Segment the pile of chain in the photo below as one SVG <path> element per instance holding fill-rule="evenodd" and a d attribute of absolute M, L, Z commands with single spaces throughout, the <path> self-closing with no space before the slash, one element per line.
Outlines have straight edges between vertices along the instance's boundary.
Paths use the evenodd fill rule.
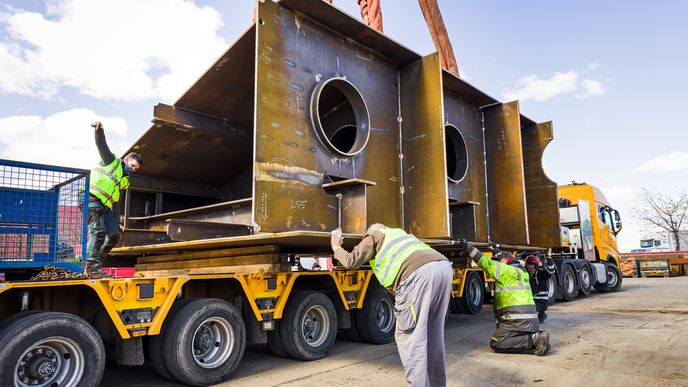
<path fill-rule="evenodd" d="M 43 267 L 43 270 L 39 273 L 30 279 L 33 280 L 49 280 L 72 279 L 88 279 L 88 276 L 85 274 L 73 272 L 66 269 L 61 268 L 53 266 L 48 265 Z"/>

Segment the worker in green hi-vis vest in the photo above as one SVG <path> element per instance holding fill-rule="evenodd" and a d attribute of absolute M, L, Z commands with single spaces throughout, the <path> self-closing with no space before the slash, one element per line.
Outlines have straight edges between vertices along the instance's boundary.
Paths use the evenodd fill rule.
<path fill-rule="evenodd" d="M 404 367 L 406 380 L 412 386 L 446 386 L 444 338 L 444 326 L 451 291 L 452 271 L 451 261 L 414 236 L 399 228 L 389 228 L 381 224 L 373 224 L 367 231 L 361 242 L 350 252 L 341 247 L 343 242 L 342 233 L 339 229 L 332 231 L 331 244 L 334 254 L 334 258 L 347 268 L 356 268 L 369 261 L 373 273 L 379 282 L 395 296 L 395 310 L 396 324 L 395 339 L 401 360 Z"/>
<path fill-rule="evenodd" d="M 495 280 L 495 292 L 493 305 L 497 326 L 490 339 L 490 346 L 495 352 L 506 353 L 530 353 L 541 356 L 547 353 L 550 348 L 548 331 L 539 330 L 539 321 L 529 282 L 529 276 L 525 268 L 508 251 L 499 251 L 490 259 L 476 248 L 462 239 L 460 243 L 464 251 L 487 275 Z"/>
<path fill-rule="evenodd" d="M 137 153 L 130 153 L 122 159 L 117 158 L 110 150 L 106 142 L 103 126 L 97 121 L 90 124 L 95 130 L 95 140 L 101 160 L 98 166 L 91 171 L 89 191 L 88 220 L 89 236 L 86 255 L 86 263 L 84 271 L 90 278 L 101 278 L 112 277 L 102 271 L 102 263 L 106 256 L 119 240 L 121 227 L 112 210 L 113 205 L 119 201 L 121 194 L 129 185 L 129 176 L 136 172 L 142 165 L 143 161 L 141 156 Z"/>

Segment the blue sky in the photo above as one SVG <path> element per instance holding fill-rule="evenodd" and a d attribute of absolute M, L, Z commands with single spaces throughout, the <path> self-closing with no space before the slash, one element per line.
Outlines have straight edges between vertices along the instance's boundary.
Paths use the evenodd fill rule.
<path fill-rule="evenodd" d="M 688 188 L 688 117 L 684 112 L 688 79 L 682 72 L 688 60 L 688 29 L 685 24 L 688 7 L 687 1 L 489 1 L 439 0 L 463 78 L 494 97 L 504 101 L 520 99 L 522 113 L 537 121 L 554 121 L 555 138 L 545 152 L 544 167 L 551 179 L 560 183 L 583 181 L 599 186 L 622 215 L 626 225 L 619 238 L 622 251 L 637 247 L 641 228 L 632 217 L 636 191 L 643 188 L 671 194 Z M 0 2 L 0 157 L 89 168 L 98 160 L 88 123 L 96 118 L 105 122 L 110 146 L 120 154 L 148 128 L 155 103 L 171 103 L 250 25 L 253 5 L 251 0 L 212 0 L 191 2 L 180 0 L 54 0 L 46 2 L 36 0 Z M 382 0 L 385 34 L 422 55 L 435 51 L 416 0 Z M 358 7 L 355 0 L 335 0 L 333 4 L 358 17 Z"/>

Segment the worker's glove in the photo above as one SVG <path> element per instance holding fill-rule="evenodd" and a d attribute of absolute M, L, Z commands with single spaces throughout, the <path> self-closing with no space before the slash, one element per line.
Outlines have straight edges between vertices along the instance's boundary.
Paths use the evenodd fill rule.
<path fill-rule="evenodd" d="M 98 121 L 95 121 L 91 123 L 91 127 L 92 127 L 97 130 L 98 129 L 102 129 L 102 123 Z"/>
<path fill-rule="evenodd" d="M 463 249 L 463 251 L 466 255 L 472 259 L 476 259 L 474 257 L 480 256 L 480 253 L 478 249 L 477 249 L 466 241 L 465 239 L 461 239 L 459 243 L 460 243 L 460 245 Z"/>
<path fill-rule="evenodd" d="M 331 232 L 331 247 L 333 251 L 342 246 L 343 242 L 343 238 L 342 231 L 341 229 L 336 229 Z"/>

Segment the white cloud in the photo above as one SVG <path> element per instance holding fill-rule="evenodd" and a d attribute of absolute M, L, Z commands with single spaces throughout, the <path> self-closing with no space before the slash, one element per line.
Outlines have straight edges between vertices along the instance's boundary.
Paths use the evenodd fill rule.
<path fill-rule="evenodd" d="M 222 23 L 219 13 L 212 7 L 200 7 L 189 1 L 179 0 L 121 0 L 117 1 L 99 0 L 55 0 L 48 3 L 46 15 L 8 7 L 0 15 L 0 24 L 6 27 L 7 38 L 0 45 L 0 91 L 48 98 L 57 94 L 62 87 L 73 87 L 83 94 L 98 98 L 132 101 L 148 98 L 161 98 L 167 101 L 175 100 L 228 46 L 217 33 Z"/>
<path fill-rule="evenodd" d="M 653 158 L 632 169 L 631 172 L 670 171 L 688 170 L 688 153 L 684 152 L 674 152 Z"/>
<path fill-rule="evenodd" d="M 124 119 L 117 117 L 108 117 L 100 116 L 87 109 L 74 109 L 53 114 L 47 117 L 33 116 L 11 116 L 0 119 L 0 158 L 37 163 L 50 164 L 91 169 L 99 162 L 99 155 L 94 140 L 94 130 L 88 125 L 93 121 L 98 120 L 103 122 L 109 147 L 118 156 L 126 151 L 125 138 L 128 128 Z"/>
<path fill-rule="evenodd" d="M 574 71 L 570 71 L 566 73 L 556 72 L 548 79 L 539 79 L 536 75 L 532 74 L 517 81 L 517 88 L 503 92 L 504 99 L 513 100 L 517 99 L 523 101 L 527 100 L 544 101 L 558 96 L 576 91 L 578 88 L 578 74 Z"/>
<path fill-rule="evenodd" d="M 579 81 L 580 75 L 577 71 L 571 71 L 565 72 L 555 72 L 551 77 L 544 79 L 539 78 L 537 75 L 531 74 L 517 81 L 516 85 L 502 93 L 505 100 L 513 100 L 517 99 L 523 101 L 527 100 L 544 101 L 581 90 L 583 91 L 575 95 L 576 98 L 583 99 L 593 96 L 599 96 L 605 94 L 605 89 L 601 81 L 588 78 Z M 586 73 L 599 67 L 596 62 L 591 62 L 583 72 Z"/>
<path fill-rule="evenodd" d="M 599 96 L 604 94 L 605 90 L 601 82 L 594 80 L 590 79 L 586 79 L 581 82 L 581 86 L 584 92 L 575 96 L 580 99 L 584 99 L 593 96 Z"/>

